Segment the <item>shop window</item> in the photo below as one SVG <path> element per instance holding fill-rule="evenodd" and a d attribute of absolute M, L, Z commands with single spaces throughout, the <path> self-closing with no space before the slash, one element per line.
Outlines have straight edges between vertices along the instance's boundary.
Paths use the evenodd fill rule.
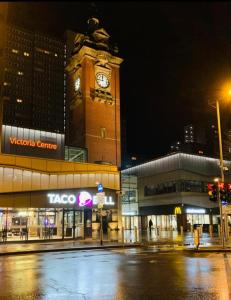
<path fill-rule="evenodd" d="M 180 180 L 176 181 L 168 182 L 158 184 L 154 186 L 145 186 L 144 189 L 144 195 L 147 196 L 157 195 L 162 194 L 178 192 L 195 192 L 206 193 L 207 191 L 207 187 L 206 183 L 201 181 L 185 180 Z"/>

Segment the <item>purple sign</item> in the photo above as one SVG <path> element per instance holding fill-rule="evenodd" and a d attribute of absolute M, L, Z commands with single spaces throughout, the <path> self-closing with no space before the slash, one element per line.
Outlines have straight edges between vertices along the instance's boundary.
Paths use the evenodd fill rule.
<path fill-rule="evenodd" d="M 80 192 L 77 198 L 77 202 L 80 208 L 81 207 L 91 207 L 93 206 L 93 202 L 92 197 L 90 194 L 90 193 L 83 191 L 84 192 Z"/>

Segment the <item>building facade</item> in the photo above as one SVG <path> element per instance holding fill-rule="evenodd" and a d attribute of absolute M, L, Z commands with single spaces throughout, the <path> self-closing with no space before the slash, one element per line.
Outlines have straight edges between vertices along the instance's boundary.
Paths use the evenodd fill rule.
<path fill-rule="evenodd" d="M 175 229 L 179 229 L 182 225 L 184 230 L 188 230 L 198 224 L 204 225 L 207 229 L 210 224 L 219 225 L 219 211 L 218 204 L 210 201 L 208 195 L 207 184 L 214 181 L 214 178 L 220 176 L 219 160 L 212 158 L 182 153 L 176 153 L 122 171 L 122 177 L 130 175 L 137 176 L 138 199 L 139 207 L 139 214 L 141 217 L 142 228 L 147 228 L 148 221 L 151 217 L 154 227 L 158 227 L 164 230 Z M 225 182 L 231 182 L 231 161 L 225 161 L 225 166 L 229 169 L 225 174 Z"/>
<path fill-rule="evenodd" d="M 64 239 L 68 238 L 75 239 L 94 238 L 99 239 L 100 218 L 97 206 L 97 187 L 96 182 L 101 182 L 104 187 L 105 197 L 102 220 L 103 231 L 108 239 L 108 227 L 110 230 L 110 237 L 118 238 L 118 230 L 121 226 L 120 207 L 118 195 L 120 188 L 120 177 L 119 172 L 116 166 L 109 166 L 84 163 L 65 162 L 60 160 L 35 158 L 2 154 L 0 158 L 0 236 L 5 241 L 56 239 Z"/>
<path fill-rule="evenodd" d="M 120 122 L 120 88 L 119 69 L 122 59 L 118 57 L 118 50 L 109 43 L 110 37 L 106 30 L 100 27 L 97 19 L 93 18 L 88 21 L 89 28 L 86 35 L 80 33 L 76 35 L 73 53 L 66 67 L 67 73 L 67 99 L 66 106 L 69 108 L 67 124 L 68 132 L 67 141 L 68 145 L 77 147 L 86 148 L 88 151 L 88 162 L 95 162 L 110 163 L 114 165 L 120 166 L 121 162 Z"/>
<path fill-rule="evenodd" d="M 64 42 L 39 33 L 34 32 L 7 24 L 6 27 L 6 43 L 4 51 L 4 76 L 2 96 L 3 96 L 3 124 L 58 133 L 64 133 Z"/>

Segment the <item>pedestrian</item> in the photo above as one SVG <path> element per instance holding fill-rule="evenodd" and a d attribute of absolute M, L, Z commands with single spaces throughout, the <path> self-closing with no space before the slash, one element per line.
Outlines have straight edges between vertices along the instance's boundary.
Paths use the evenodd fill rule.
<path fill-rule="evenodd" d="M 150 218 L 149 223 L 149 229 L 151 235 L 151 231 L 153 224 L 152 220 Z"/>

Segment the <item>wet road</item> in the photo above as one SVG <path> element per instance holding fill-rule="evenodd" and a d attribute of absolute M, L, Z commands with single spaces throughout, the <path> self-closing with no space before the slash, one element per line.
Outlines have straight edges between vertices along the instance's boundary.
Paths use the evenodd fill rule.
<path fill-rule="evenodd" d="M 157 252 L 152 248 L 146 249 L 132 249 L 94 250 L 83 251 L 11 256 L 0 258 L 0 299 L 63 299 L 89 300 L 94 299 L 116 299 L 120 300 L 125 299 L 156 299 L 160 300 L 171 299 L 218 299 L 222 300 L 231 299 L 231 254 L 214 253 L 190 254 L 180 252 Z"/>

